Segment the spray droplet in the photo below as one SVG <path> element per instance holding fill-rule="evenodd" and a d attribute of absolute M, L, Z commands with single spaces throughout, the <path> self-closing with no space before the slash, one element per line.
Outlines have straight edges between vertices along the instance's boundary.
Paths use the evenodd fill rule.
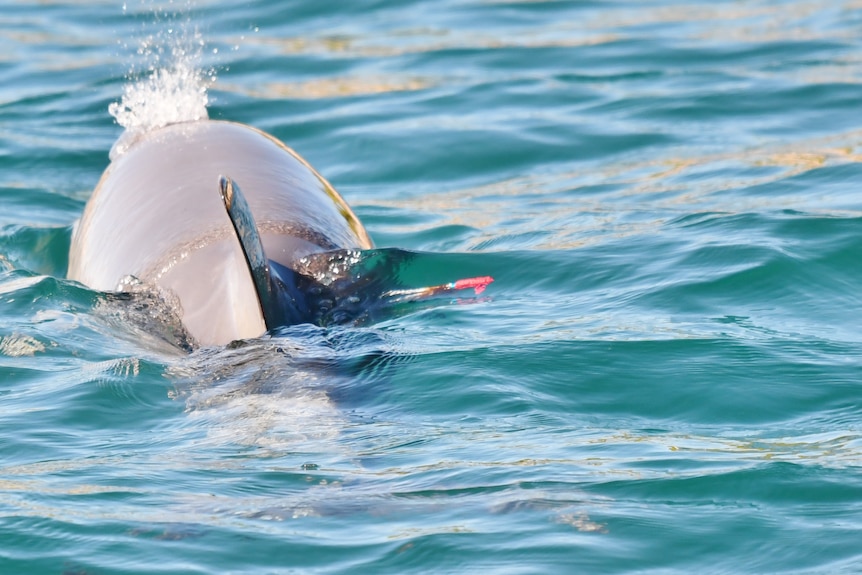
<path fill-rule="evenodd" d="M 187 18 L 178 25 L 169 25 L 151 35 L 147 35 L 139 42 L 137 53 L 144 62 L 131 69 L 120 101 L 110 104 L 108 111 L 125 130 L 110 154 L 112 158 L 123 153 L 140 135 L 169 124 L 206 119 L 208 99 L 207 88 L 216 80 L 215 70 L 201 70 L 200 63 L 205 41 Z M 159 14 L 154 12 L 155 25 L 161 24 Z M 177 20 L 180 15 L 166 16 Z M 143 74 L 135 70 L 146 70 Z"/>

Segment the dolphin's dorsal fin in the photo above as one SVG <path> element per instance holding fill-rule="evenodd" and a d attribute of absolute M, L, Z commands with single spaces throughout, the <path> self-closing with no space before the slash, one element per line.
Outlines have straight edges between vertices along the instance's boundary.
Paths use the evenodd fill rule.
<path fill-rule="evenodd" d="M 219 176 L 219 189 L 225 207 L 243 251 L 254 284 L 264 321 L 268 330 L 287 325 L 301 323 L 307 314 L 303 313 L 305 303 L 296 285 L 296 279 L 293 271 L 268 259 L 250 208 L 239 186 L 229 177 Z"/>

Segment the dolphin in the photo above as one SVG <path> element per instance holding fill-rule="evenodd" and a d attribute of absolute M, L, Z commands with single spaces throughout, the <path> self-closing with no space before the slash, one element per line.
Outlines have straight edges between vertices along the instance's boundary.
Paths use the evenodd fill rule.
<path fill-rule="evenodd" d="M 317 254 L 371 249 L 374 245 L 361 222 L 336 190 L 298 154 L 270 134 L 243 124 L 209 119 L 175 124 L 149 131 L 117 148 L 73 230 L 69 257 L 68 278 L 104 292 L 133 292 L 143 285 L 169 304 L 196 345 L 224 345 L 236 340 L 257 337 L 276 327 L 313 320 L 309 293 L 322 289 L 302 273 L 302 264 Z"/>

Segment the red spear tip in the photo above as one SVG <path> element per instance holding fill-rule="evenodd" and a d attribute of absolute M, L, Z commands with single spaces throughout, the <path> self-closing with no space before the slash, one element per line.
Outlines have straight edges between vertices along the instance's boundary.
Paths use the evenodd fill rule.
<path fill-rule="evenodd" d="M 454 289 L 464 289 L 473 288 L 477 295 L 483 292 L 488 285 L 494 281 L 494 278 L 490 276 L 480 276 L 482 277 L 477 277 L 461 279 L 454 282 Z"/>

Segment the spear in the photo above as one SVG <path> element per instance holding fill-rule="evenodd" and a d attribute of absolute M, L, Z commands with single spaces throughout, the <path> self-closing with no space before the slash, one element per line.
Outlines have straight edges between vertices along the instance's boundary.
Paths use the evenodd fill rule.
<path fill-rule="evenodd" d="M 383 298 L 390 298 L 402 302 L 419 300 L 451 292 L 473 288 L 475 296 L 481 294 L 489 284 L 493 282 L 494 278 L 490 276 L 475 277 L 460 279 L 456 281 L 438 285 L 419 288 L 393 290 L 387 291 L 381 294 Z"/>

